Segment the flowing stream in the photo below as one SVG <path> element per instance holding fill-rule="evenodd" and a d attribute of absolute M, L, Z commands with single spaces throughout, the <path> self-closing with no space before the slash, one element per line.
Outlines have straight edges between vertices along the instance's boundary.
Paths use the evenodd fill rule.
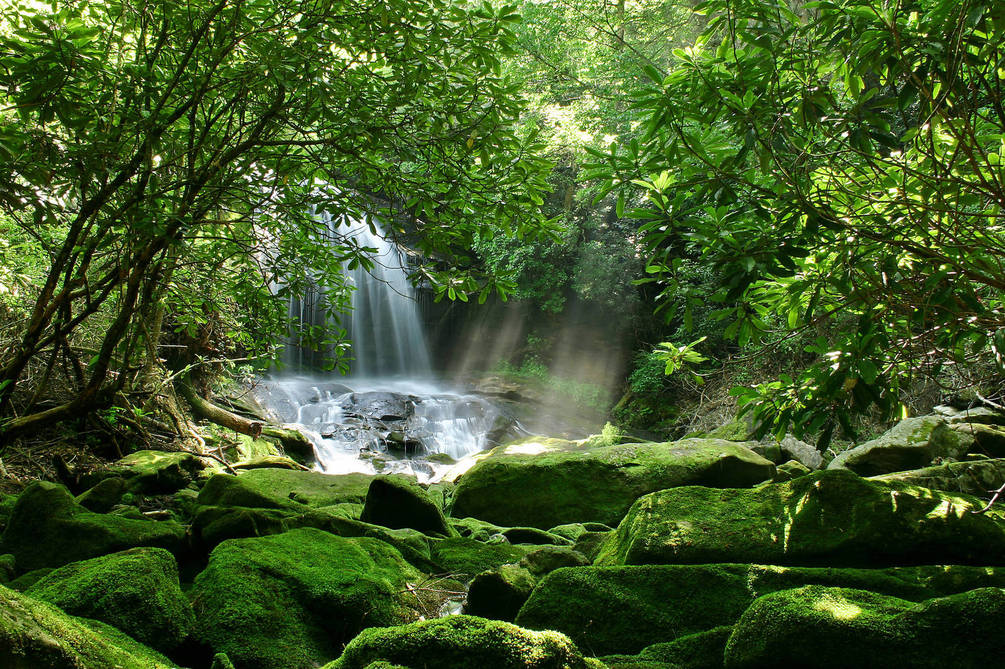
<path fill-rule="evenodd" d="M 327 473 L 412 473 L 421 481 L 435 481 L 459 459 L 490 447 L 513 426 L 502 411 L 484 397 L 450 388 L 435 378 L 414 290 L 407 277 L 406 260 L 398 248 L 362 222 L 349 222 L 349 233 L 364 247 L 375 248 L 373 270 L 347 270 L 353 285 L 353 310 L 346 324 L 353 347 L 349 377 L 332 374 L 283 375 L 270 377 L 258 385 L 258 399 L 282 421 L 300 427 L 313 440 L 319 469 Z M 304 325 L 319 324 L 324 317 L 315 295 L 290 299 L 290 315 Z M 299 368 L 308 367 L 311 355 L 291 341 L 286 350 L 286 362 Z M 333 233 L 343 219 L 324 218 Z"/>

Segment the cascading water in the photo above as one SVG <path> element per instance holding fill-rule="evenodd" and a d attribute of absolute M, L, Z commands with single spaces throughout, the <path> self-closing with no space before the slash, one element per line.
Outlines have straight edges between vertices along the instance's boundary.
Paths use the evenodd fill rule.
<path fill-rule="evenodd" d="M 449 468 L 449 463 L 491 446 L 510 426 L 500 410 L 481 396 L 450 391 L 434 381 L 430 357 L 412 284 L 407 280 L 406 257 L 375 228 L 361 222 L 327 216 L 323 218 L 334 238 L 341 223 L 350 228 L 341 235 L 353 237 L 360 246 L 375 249 L 373 270 L 346 270 L 353 286 L 352 311 L 346 327 L 353 346 L 350 376 L 336 380 L 315 375 L 271 378 L 260 383 L 258 395 L 263 404 L 274 411 L 281 421 L 299 426 L 313 439 L 319 469 L 328 473 L 366 472 L 410 472 L 423 481 L 434 480 Z M 324 314 L 316 294 L 290 299 L 290 314 L 302 327 L 323 323 Z M 290 341 L 284 359 L 302 369 L 316 363 L 316 356 Z"/>

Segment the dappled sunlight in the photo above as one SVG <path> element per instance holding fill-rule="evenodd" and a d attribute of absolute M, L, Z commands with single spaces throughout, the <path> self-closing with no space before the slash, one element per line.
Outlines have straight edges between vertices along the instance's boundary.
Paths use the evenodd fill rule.
<path fill-rule="evenodd" d="M 862 608 L 842 598 L 829 595 L 813 603 L 814 610 L 830 614 L 835 620 L 852 620 L 859 617 L 862 613 Z"/>
<path fill-rule="evenodd" d="M 523 442 L 525 443 L 516 444 L 506 447 L 504 453 L 507 455 L 539 455 L 547 452 L 551 452 L 561 450 L 552 445 L 538 442 Z"/>

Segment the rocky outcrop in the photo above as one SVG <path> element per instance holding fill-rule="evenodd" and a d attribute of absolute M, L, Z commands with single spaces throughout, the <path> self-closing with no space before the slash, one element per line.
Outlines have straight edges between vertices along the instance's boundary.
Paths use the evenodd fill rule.
<path fill-rule="evenodd" d="M 772 484 L 753 489 L 720 489 L 692 486 L 661 491 L 641 497 L 601 548 L 596 564 L 655 564 L 737 562 L 786 565 L 881 566 L 916 564 L 997 564 L 1005 553 L 1005 517 L 997 510 L 981 515 L 972 513 L 983 505 L 976 498 L 901 484 L 870 481 L 844 470 L 829 470 L 808 475 L 789 482 Z"/>
<path fill-rule="evenodd" d="M 978 459 L 959 462 L 953 462 L 921 469 L 892 473 L 870 478 L 879 482 L 892 483 L 896 482 L 938 490 L 963 493 L 978 496 L 986 495 L 988 491 L 997 489 L 1005 480 L 1005 459 Z"/>
<path fill-rule="evenodd" d="M 652 491 L 690 484 L 730 487 L 751 486 L 771 478 L 775 472 L 773 464 L 740 444 L 716 439 L 688 439 L 676 442 L 630 444 L 582 449 L 578 443 L 554 439 L 530 439 L 495 449 L 461 477 L 454 492 L 451 515 L 455 517 L 469 516 L 508 527 L 527 526 L 545 529 L 564 524 L 588 521 L 616 524 L 638 497 Z"/>
<path fill-rule="evenodd" d="M 194 625 L 194 617 L 188 601 L 181 591 L 174 557 L 166 550 L 155 548 L 134 548 L 126 551 L 72 563 L 56 569 L 27 589 L 26 594 L 55 605 L 68 614 L 99 620 L 126 632 L 133 638 L 161 652 L 170 653 L 189 635 Z"/>
<path fill-rule="evenodd" d="M 926 467 L 938 459 L 956 459 L 966 454 L 974 442 L 968 435 L 952 429 L 944 419 L 935 415 L 904 419 L 880 437 L 838 454 L 829 465 L 827 469 L 848 469 L 863 476 L 871 476 Z"/>
<path fill-rule="evenodd" d="M 409 528 L 434 536 L 449 536 L 455 533 L 447 523 L 442 511 L 422 488 L 412 481 L 401 477 L 378 476 L 371 481 L 368 489 L 364 506 L 360 517 L 361 521 L 394 529 Z"/>

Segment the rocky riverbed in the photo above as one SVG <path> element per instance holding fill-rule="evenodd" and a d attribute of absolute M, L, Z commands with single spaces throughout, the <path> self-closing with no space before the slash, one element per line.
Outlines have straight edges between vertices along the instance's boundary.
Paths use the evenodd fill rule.
<path fill-rule="evenodd" d="M 247 439 L 224 453 L 232 468 L 191 454 L 142 451 L 80 479 L 79 490 L 40 481 L 0 502 L 0 655 L 4 667 L 309 669 L 498 667 L 664 669 L 719 667 L 982 667 L 1005 651 L 1005 514 L 997 508 L 977 513 L 1005 475 L 1005 418 L 992 412 L 943 411 L 911 420 L 827 464 L 795 440 L 767 444 L 702 436 L 662 444 L 599 436 L 578 441 L 530 436 L 478 454 L 471 469 L 425 486 L 409 475 L 323 474 L 284 457 L 278 441 Z"/>

